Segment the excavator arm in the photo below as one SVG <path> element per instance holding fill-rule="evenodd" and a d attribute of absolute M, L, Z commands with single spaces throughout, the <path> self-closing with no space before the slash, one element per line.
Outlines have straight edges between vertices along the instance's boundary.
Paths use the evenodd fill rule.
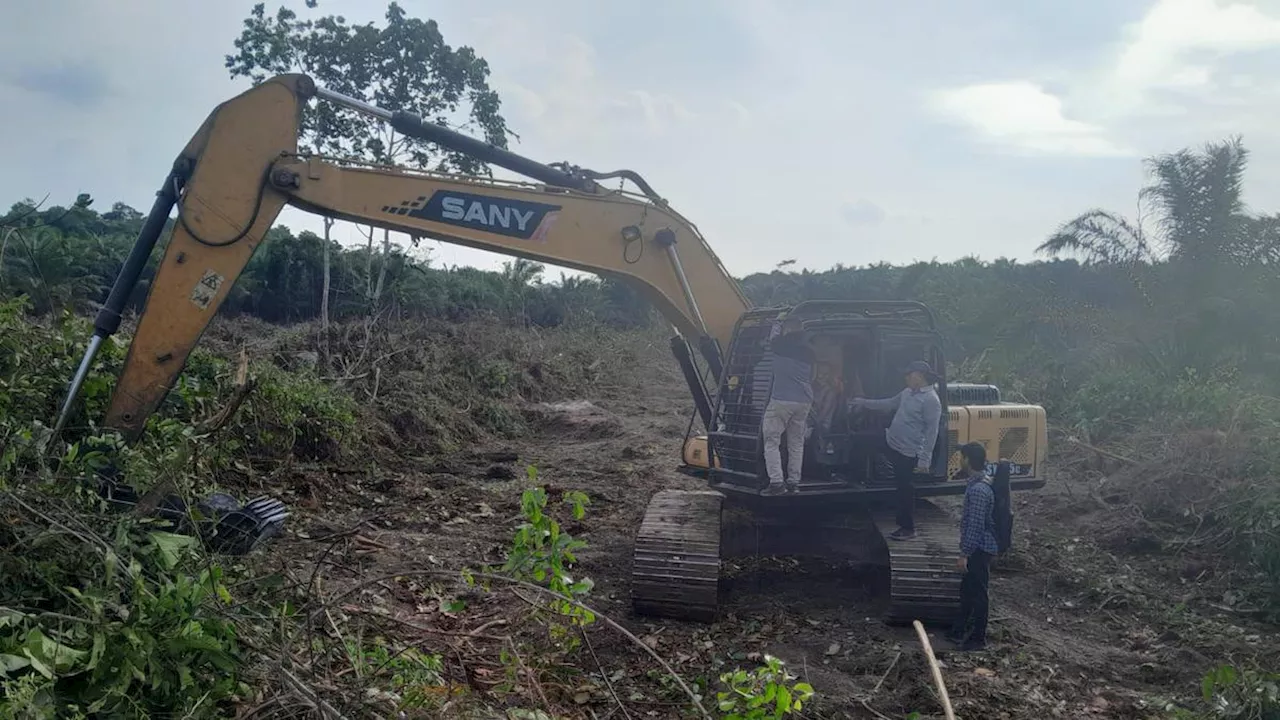
<path fill-rule="evenodd" d="M 178 220 L 159 266 L 107 414 L 106 425 L 135 438 L 177 378 L 188 356 L 281 210 L 288 205 L 320 215 L 582 270 L 625 281 L 639 289 L 685 338 L 692 338 L 717 380 L 721 370 L 720 353 L 727 351 L 736 322 L 750 303 L 693 225 L 669 208 L 637 175 L 626 171 L 609 175 L 541 164 L 400 112 L 393 113 L 323 89 L 305 75 L 279 75 L 216 107 L 183 151 L 161 190 L 136 244 L 95 323 L 95 333 L 57 422 L 60 430 L 98 345 L 118 328 L 125 303 L 175 205 Z M 299 121 L 307 101 L 314 96 L 383 118 L 402 134 L 425 139 L 537 180 L 538 184 L 501 181 L 354 163 L 298 153 Z M 686 343 L 682 363 L 704 421 L 710 420 L 705 388 L 690 367 Z M 596 180 L 621 176 L 637 181 L 643 195 L 603 189 Z"/>

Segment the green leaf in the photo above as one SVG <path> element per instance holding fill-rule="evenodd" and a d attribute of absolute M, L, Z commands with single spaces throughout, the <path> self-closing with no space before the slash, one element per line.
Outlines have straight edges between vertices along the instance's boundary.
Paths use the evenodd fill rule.
<path fill-rule="evenodd" d="M 31 667 L 47 679 L 51 680 L 55 679 L 55 675 L 52 669 L 36 657 L 27 649 L 23 647 L 23 653 L 29 662 Z"/>
<path fill-rule="evenodd" d="M 150 533 L 150 540 L 159 552 L 161 562 L 165 569 L 172 570 L 178 563 L 184 551 L 194 547 L 197 538 L 190 536 L 158 531 Z"/>
<path fill-rule="evenodd" d="M 98 663 L 105 651 L 106 637 L 100 632 L 94 634 L 89 661 L 86 665 L 85 670 L 87 671 L 95 669 Z"/>
<path fill-rule="evenodd" d="M 0 653 L 0 675 L 6 675 L 30 666 L 32 662 L 27 658 L 10 654 Z"/>
<path fill-rule="evenodd" d="M 33 628 L 27 635 L 24 652 L 32 661 L 33 666 L 38 664 L 44 666 L 50 672 L 60 674 L 68 673 L 88 657 L 88 653 L 65 645 L 47 636 L 38 628 Z"/>
<path fill-rule="evenodd" d="M 26 616 L 24 613 L 5 607 L 0 607 L 0 628 L 18 625 Z"/>

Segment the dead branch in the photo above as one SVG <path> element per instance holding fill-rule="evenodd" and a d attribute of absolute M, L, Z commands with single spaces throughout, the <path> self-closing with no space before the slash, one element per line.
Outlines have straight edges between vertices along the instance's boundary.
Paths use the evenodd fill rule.
<path fill-rule="evenodd" d="M 579 631 L 583 639 L 584 643 L 587 647 L 610 693 L 624 717 L 630 720 L 631 717 L 624 704 L 619 697 L 607 673 L 604 669 L 594 649 L 584 628 L 579 626 Z"/>
<path fill-rule="evenodd" d="M 508 645 L 513 656 L 539 697 L 544 708 L 549 712 L 553 712 L 553 707 L 547 698 L 541 684 L 536 676 L 524 662 L 516 647 L 514 640 L 508 638 Z"/>
<path fill-rule="evenodd" d="M 280 672 L 285 684 L 292 693 L 305 703 L 318 711 L 327 720 L 347 720 L 344 716 L 321 698 L 318 694 L 285 668 L 281 667 Z"/>
<path fill-rule="evenodd" d="M 702 704 L 701 700 L 669 663 L 652 648 L 614 620 L 587 605 L 555 591 L 521 580 L 488 573 L 469 573 L 470 577 L 516 586 L 554 597 L 596 617 L 641 649 L 658 663 L 675 681 L 697 709 L 702 717 L 711 720 L 711 716 Z M 442 577 L 458 580 L 463 573 L 459 570 L 436 570 L 413 569 L 403 572 L 388 574 L 362 582 L 346 590 L 331 602 L 338 602 L 372 585 L 388 580 L 410 577 Z M 309 619 L 317 611 L 308 614 Z"/>
<path fill-rule="evenodd" d="M 893 719 L 870 706 L 866 700 L 860 700 L 863 707 L 874 715 L 882 720 L 893 720 Z"/>
<path fill-rule="evenodd" d="M 1097 447 L 1084 442 L 1074 437 L 1066 437 L 1067 442 L 1095 453 L 1100 456 L 1121 462 L 1131 465 L 1135 465 L 1140 464 L 1136 460 Z"/>
<path fill-rule="evenodd" d="M 228 423 L 238 410 L 250 393 L 256 388 L 257 379 L 248 377 L 248 358 L 246 348 L 242 347 L 235 378 L 235 388 L 231 397 L 221 411 L 197 427 L 197 432 L 201 434 L 210 434 L 219 431 Z"/>
<path fill-rule="evenodd" d="M 923 626 L 919 620 L 913 620 L 913 624 L 926 655 L 931 671 L 934 682 L 944 709 L 946 720 L 955 720 L 955 716 L 941 672 L 926 632 Z"/>
<path fill-rule="evenodd" d="M 883 684 L 889 674 L 896 665 L 902 654 L 902 652 L 898 651 L 889 666 L 874 687 L 869 695 L 869 699 L 875 695 Z"/>
<path fill-rule="evenodd" d="M 395 624 L 428 634 L 467 639 L 480 639 L 501 642 L 508 640 L 510 636 L 502 636 L 486 634 L 481 632 L 491 625 L 486 624 L 468 632 L 443 630 L 429 627 L 389 615 L 345 603 L 341 608 L 345 613 L 360 614 L 387 620 Z"/>

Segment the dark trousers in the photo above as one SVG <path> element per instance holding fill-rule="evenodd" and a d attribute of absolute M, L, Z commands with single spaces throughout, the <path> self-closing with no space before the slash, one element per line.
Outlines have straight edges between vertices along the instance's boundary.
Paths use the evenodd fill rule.
<path fill-rule="evenodd" d="M 967 571 L 962 578 L 960 612 L 951 633 L 957 638 L 963 640 L 967 637 L 968 641 L 975 643 L 985 643 L 989 611 L 989 584 L 991 555 L 979 549 L 969 556 L 967 564 Z"/>
<path fill-rule="evenodd" d="M 889 446 L 886 440 L 880 440 L 880 452 L 892 466 L 896 488 L 897 522 L 900 528 L 907 531 L 914 531 L 914 470 L 918 460 L 913 457 L 904 455 Z"/>

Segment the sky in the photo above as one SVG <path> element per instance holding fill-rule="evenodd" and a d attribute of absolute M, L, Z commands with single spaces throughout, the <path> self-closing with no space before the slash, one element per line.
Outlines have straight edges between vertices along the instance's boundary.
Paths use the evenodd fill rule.
<path fill-rule="evenodd" d="M 516 152 L 544 162 L 567 161 L 604 172 L 623 167 L 637 171 L 700 229 L 730 271 L 740 276 L 794 260 L 793 269 L 977 258 L 1035 260 L 1034 248 L 1065 220 L 1096 206 L 1132 214 L 1143 177 L 1142 158 L 1240 134 L 1251 153 L 1244 197 L 1254 211 L 1280 211 L 1280 136 L 1273 131 L 1280 105 L 1280 0 L 1019 0 L 920 0 L 896 4 L 857 0 L 648 0 L 644 3 L 585 0 L 400 0 L 409 15 L 437 20 L 448 44 L 471 46 L 488 61 Z M 48 0 L 13 4 L 0 27 L 0 207 L 27 197 L 64 205 L 86 191 L 104 211 L 117 199 L 145 211 L 175 156 L 214 106 L 249 87 L 246 79 L 231 80 L 223 63 L 253 2 L 174 0 Z M 381 21 L 387 4 L 370 0 L 322 0 L 314 12 L 291 0 L 285 3 L 304 16 L 339 13 L 352 22 Z M 435 263 L 500 267 L 502 256 L 428 241 Z M 320 230 L 320 219 L 290 208 L 279 221 L 297 230 Z M 351 244 L 363 239 L 355 227 L 342 224 L 336 237 Z"/>

